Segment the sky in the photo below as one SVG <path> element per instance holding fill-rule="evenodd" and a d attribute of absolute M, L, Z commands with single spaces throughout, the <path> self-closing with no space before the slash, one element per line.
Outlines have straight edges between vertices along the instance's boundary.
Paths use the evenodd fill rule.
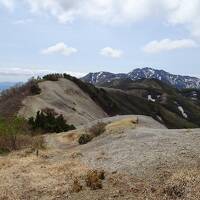
<path fill-rule="evenodd" d="M 89 72 L 104 71 L 108 71 L 116 73 L 121 72 L 129 72 L 135 68 L 150 67 L 158 69 L 162 69 L 175 74 L 190 75 L 200 77 L 200 1 L 198 0 L 87 0 L 0 0 L 0 82 L 7 81 L 23 81 L 33 76 L 42 75 L 48 73 L 69 73 L 75 76 L 80 77 Z"/>

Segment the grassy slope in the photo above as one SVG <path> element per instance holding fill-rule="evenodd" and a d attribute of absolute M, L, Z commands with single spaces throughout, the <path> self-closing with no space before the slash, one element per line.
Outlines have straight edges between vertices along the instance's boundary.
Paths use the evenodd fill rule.
<path fill-rule="evenodd" d="M 116 107 L 115 114 L 139 114 L 148 115 L 158 120 L 157 116 L 161 117 L 165 125 L 169 128 L 195 128 L 200 127 L 200 120 L 199 122 L 200 114 L 200 106 L 196 102 L 192 101 L 188 98 L 184 97 L 178 90 L 166 84 L 165 84 L 158 80 L 146 80 L 132 81 L 127 79 L 125 80 L 115 80 L 109 83 L 103 85 L 105 91 L 111 100 L 115 102 Z M 164 103 L 159 101 L 155 103 L 149 102 L 144 96 L 148 94 L 164 94 L 168 97 Z M 185 119 L 182 114 L 178 109 L 178 105 L 181 105 L 184 109 L 188 116 L 188 119 Z M 106 87 L 111 88 L 115 88 L 112 90 L 106 89 Z M 121 89 L 119 90 L 113 90 L 115 89 Z M 140 93 L 137 91 L 143 91 Z M 121 90 L 126 92 L 119 91 Z"/>

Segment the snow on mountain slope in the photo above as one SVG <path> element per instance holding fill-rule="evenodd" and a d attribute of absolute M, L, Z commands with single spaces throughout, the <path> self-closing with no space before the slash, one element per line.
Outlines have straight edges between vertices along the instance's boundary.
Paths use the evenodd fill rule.
<path fill-rule="evenodd" d="M 109 82 L 116 79 L 129 79 L 133 80 L 146 79 L 157 79 L 171 85 L 175 86 L 175 87 L 180 89 L 187 88 L 200 88 L 200 79 L 195 77 L 177 75 L 171 74 L 163 70 L 159 70 L 150 68 L 137 68 L 127 74 L 119 73 L 121 74 L 116 74 L 108 72 L 104 72 L 90 73 L 81 79 L 84 81 L 95 85 L 99 85 L 105 83 L 105 82 Z"/>
<path fill-rule="evenodd" d="M 84 77 L 81 79 L 84 80 L 86 82 L 96 85 L 95 84 L 101 83 L 108 82 L 115 79 L 119 79 L 126 78 L 127 76 L 127 75 L 122 73 L 118 74 L 116 74 L 108 72 L 98 72 L 94 73 L 90 73 L 88 74 Z"/>

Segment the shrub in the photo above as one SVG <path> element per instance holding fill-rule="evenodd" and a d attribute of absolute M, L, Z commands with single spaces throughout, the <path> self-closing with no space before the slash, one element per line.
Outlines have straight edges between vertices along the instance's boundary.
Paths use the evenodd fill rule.
<path fill-rule="evenodd" d="M 0 148 L 0 155 L 5 154 L 7 154 L 11 152 L 9 150 L 4 148 Z"/>
<path fill-rule="evenodd" d="M 16 150 L 18 148 L 18 144 L 17 141 L 18 135 L 25 134 L 25 132 L 27 129 L 27 125 L 25 119 L 16 117 L 13 118 L 3 119 L 0 120 L 0 147 L 4 149 L 12 150 Z"/>
<path fill-rule="evenodd" d="M 78 142 L 79 142 L 80 145 L 86 144 L 92 140 L 92 136 L 88 134 L 82 134 L 79 138 Z"/>
<path fill-rule="evenodd" d="M 26 83 L 22 84 L 18 84 L 11 88 L 7 90 L 2 91 L 0 97 L 0 112 L 1 116 L 6 118 L 8 117 L 12 117 L 17 114 L 20 109 L 22 105 L 23 100 L 28 96 L 37 94 L 40 92 L 38 87 L 37 84 L 38 80 L 36 80 L 32 78 Z"/>
<path fill-rule="evenodd" d="M 102 180 L 105 179 L 104 171 L 102 171 L 92 170 L 88 172 L 85 180 L 86 181 L 86 185 L 92 189 L 93 190 L 101 189 L 102 187 Z"/>
<path fill-rule="evenodd" d="M 31 94 L 36 95 L 40 94 L 41 93 L 41 89 L 39 87 L 37 83 L 35 83 L 30 87 L 31 93 Z"/>
<path fill-rule="evenodd" d="M 34 136 L 32 142 L 31 146 L 32 146 L 33 149 L 45 149 L 45 144 L 44 137 L 40 135 L 38 136 Z"/>
<path fill-rule="evenodd" d="M 169 185 L 165 188 L 164 189 L 164 193 L 169 197 L 171 198 L 169 199 L 173 199 L 182 198 L 184 196 L 185 192 L 185 184 L 181 184 L 179 185 L 173 184 L 175 185 L 171 184 L 173 185 Z"/>
<path fill-rule="evenodd" d="M 73 192 L 77 193 L 81 191 L 83 188 L 78 179 L 76 179 L 73 181 L 72 192 Z"/>
<path fill-rule="evenodd" d="M 29 129 L 27 121 L 25 119 L 17 117 L 12 117 L 14 118 L 0 119 L 0 153 L 4 153 L 13 151 L 14 150 L 18 150 L 24 148 L 30 147 L 36 149 L 36 148 L 39 149 L 43 147 L 44 147 L 44 142 L 43 137 L 39 136 L 32 137 L 31 132 Z"/>
<path fill-rule="evenodd" d="M 47 132 L 51 133 L 56 132 L 56 133 L 63 132 L 71 130 L 73 130 L 76 128 L 72 125 L 69 125 L 67 124 L 65 119 L 64 119 L 63 115 L 59 115 L 52 109 L 47 108 L 40 111 L 38 111 L 35 118 L 33 117 L 29 118 L 29 120 L 28 121 L 34 131 L 35 130 L 40 129 L 46 133 Z"/>
<path fill-rule="evenodd" d="M 78 141 L 80 145 L 86 144 L 91 141 L 94 137 L 98 137 L 100 135 L 105 132 L 105 128 L 106 124 L 102 122 L 98 122 L 98 123 L 94 125 L 90 128 L 89 128 L 88 132 L 91 134 L 83 134 L 79 137 Z"/>
<path fill-rule="evenodd" d="M 43 79 L 46 80 L 53 81 L 57 81 L 60 79 L 58 78 L 63 78 L 63 75 L 61 74 L 54 73 L 56 74 L 49 74 L 44 76 Z"/>
<path fill-rule="evenodd" d="M 89 132 L 93 135 L 91 136 L 96 137 L 100 135 L 105 132 L 105 130 L 106 124 L 102 122 L 98 122 L 98 123 L 92 126 L 89 130 Z"/>

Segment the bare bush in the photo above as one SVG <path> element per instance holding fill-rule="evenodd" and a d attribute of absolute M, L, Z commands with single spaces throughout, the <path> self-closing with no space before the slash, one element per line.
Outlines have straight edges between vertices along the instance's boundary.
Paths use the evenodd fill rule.
<path fill-rule="evenodd" d="M 88 172 L 85 180 L 86 181 L 86 185 L 92 189 L 93 190 L 101 189 L 103 187 L 102 184 L 102 180 L 105 178 L 104 171 L 103 171 L 92 170 Z"/>
<path fill-rule="evenodd" d="M 77 193 L 81 191 L 83 188 L 78 179 L 75 179 L 73 182 L 72 188 L 71 192 Z"/>
<path fill-rule="evenodd" d="M 80 145 L 86 144 L 92 140 L 92 136 L 88 134 L 82 134 L 79 138 L 78 142 L 79 142 Z"/>
<path fill-rule="evenodd" d="M 60 79 L 58 78 L 63 78 L 64 77 L 63 74 L 60 74 L 56 73 L 54 74 L 49 74 L 44 76 L 43 79 L 46 80 L 53 81 L 57 81 Z"/>
<path fill-rule="evenodd" d="M 98 123 L 94 125 L 90 128 L 88 128 L 90 129 L 85 131 L 89 133 L 90 134 L 83 134 L 79 137 L 78 141 L 80 145 L 86 144 L 92 140 L 94 138 L 100 136 L 103 132 L 104 134 L 105 130 L 106 124 L 102 122 L 98 122 Z"/>
<path fill-rule="evenodd" d="M 11 88 L 7 90 L 5 90 L 1 92 L 0 101 L 0 111 L 1 117 L 12 117 L 17 114 L 17 113 L 20 109 L 22 105 L 22 101 L 28 96 L 37 94 L 41 91 L 40 90 L 37 84 L 37 80 L 33 79 L 30 79 L 27 83 L 23 84 L 18 84 Z"/>
<path fill-rule="evenodd" d="M 105 132 L 105 130 L 106 124 L 102 122 L 98 122 L 98 123 L 92 126 L 89 130 L 89 131 L 92 135 L 93 137 L 97 137 L 101 135 L 101 134 Z"/>
<path fill-rule="evenodd" d="M 0 149 L 2 153 L 6 152 L 10 152 L 16 150 L 18 150 L 26 148 L 31 148 L 37 150 L 37 149 L 41 149 L 45 148 L 44 141 L 43 137 L 39 136 L 35 136 L 33 137 L 29 135 L 18 135 L 14 136 L 4 135 L 5 136 L 0 136 Z"/>
<path fill-rule="evenodd" d="M 1 151 L 9 151 L 18 150 L 24 148 L 29 147 L 37 149 L 42 148 L 44 144 L 43 138 L 41 136 L 37 136 L 33 137 L 33 135 L 38 135 L 35 133 L 33 134 L 30 130 L 26 120 L 22 118 L 17 117 L 13 117 L 13 118 L 4 119 L 0 119 L 0 147 Z"/>

